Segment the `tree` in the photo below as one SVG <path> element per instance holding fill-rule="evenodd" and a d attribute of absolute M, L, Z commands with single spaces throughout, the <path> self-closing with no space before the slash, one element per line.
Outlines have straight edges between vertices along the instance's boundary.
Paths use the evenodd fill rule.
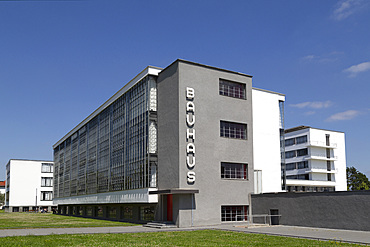
<path fill-rule="evenodd" d="M 346 168 L 347 180 L 347 190 L 353 191 L 354 190 L 369 190 L 370 186 L 370 182 L 366 175 L 360 172 L 354 167 L 352 166 L 353 167 L 348 167 Z"/>

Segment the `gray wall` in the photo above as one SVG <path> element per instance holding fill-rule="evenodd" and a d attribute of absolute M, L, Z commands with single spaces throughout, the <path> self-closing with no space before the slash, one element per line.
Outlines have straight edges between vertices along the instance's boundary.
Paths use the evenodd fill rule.
<path fill-rule="evenodd" d="M 324 192 L 302 193 L 285 193 L 252 195 L 252 214 L 269 214 L 270 209 L 278 209 L 281 216 L 280 221 L 281 225 L 301 226 L 327 228 L 361 230 L 370 231 L 370 191 L 345 191 L 341 192 Z"/>
<path fill-rule="evenodd" d="M 158 129 L 158 189 L 179 188 L 179 174 L 178 170 L 179 158 L 179 112 L 178 68 L 177 64 L 175 64 L 161 72 L 157 80 L 157 90 L 158 94 L 157 97 L 158 107 L 157 111 L 158 117 L 157 123 Z"/>
<path fill-rule="evenodd" d="M 252 78 L 248 76 L 232 72 L 184 61 L 177 60 L 159 74 L 157 87 L 158 92 L 158 189 L 178 188 L 183 189 L 199 189 L 199 194 L 194 195 L 193 208 L 189 206 L 181 209 L 181 205 L 191 205 L 191 195 L 182 195 L 174 196 L 174 220 L 180 226 L 189 226 L 193 220 L 193 225 L 204 225 L 219 224 L 221 220 L 221 205 L 249 205 L 248 193 L 253 192 L 253 166 L 252 133 L 253 129 L 252 122 Z M 194 126 L 196 138 L 194 142 L 196 153 L 196 164 L 193 170 L 196 174 L 196 182 L 190 185 L 187 181 L 187 172 L 191 170 L 186 166 L 186 132 L 187 128 L 186 121 L 186 87 L 192 87 L 196 91 L 194 100 L 196 121 Z M 220 120 L 243 123 L 248 124 L 248 139 L 244 140 L 225 138 L 220 137 Z M 249 180 L 231 180 L 221 179 L 221 162 L 247 163 Z M 246 84 L 247 100 L 238 99 L 219 95 L 219 78 Z"/>

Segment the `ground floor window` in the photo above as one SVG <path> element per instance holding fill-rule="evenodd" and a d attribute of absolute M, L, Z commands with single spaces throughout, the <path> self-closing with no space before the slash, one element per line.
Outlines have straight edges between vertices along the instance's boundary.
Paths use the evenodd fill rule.
<path fill-rule="evenodd" d="M 154 219 L 154 215 L 155 209 L 154 211 L 154 206 L 141 206 L 140 209 L 140 220 L 145 221 L 153 221 Z"/>
<path fill-rule="evenodd" d="M 23 207 L 22 211 L 25 212 L 29 212 L 29 207 Z"/>
<path fill-rule="evenodd" d="M 79 215 L 82 215 L 80 216 L 84 215 L 84 211 L 83 213 L 84 207 L 80 206 L 79 208 L 78 206 L 78 211 Z"/>
<path fill-rule="evenodd" d="M 102 218 L 104 217 L 104 213 L 103 208 L 102 206 L 98 206 L 97 209 L 97 217 Z"/>
<path fill-rule="evenodd" d="M 13 207 L 12 212 L 19 212 L 19 207 Z"/>
<path fill-rule="evenodd" d="M 109 207 L 109 218 L 115 219 L 117 216 L 117 212 L 116 207 Z"/>
<path fill-rule="evenodd" d="M 124 206 L 126 207 L 122 207 L 123 212 L 123 216 L 121 216 L 125 219 L 133 219 L 133 210 L 132 206 Z"/>
<path fill-rule="evenodd" d="M 248 206 L 244 205 L 245 206 L 221 206 L 221 221 L 243 221 L 247 220 L 248 212 Z"/>
<path fill-rule="evenodd" d="M 86 209 L 86 215 L 90 217 L 93 217 L 93 207 L 91 206 L 87 206 Z"/>

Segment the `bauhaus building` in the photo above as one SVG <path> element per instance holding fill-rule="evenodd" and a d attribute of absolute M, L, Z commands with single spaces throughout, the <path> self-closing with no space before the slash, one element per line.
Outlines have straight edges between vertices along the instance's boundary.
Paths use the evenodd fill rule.
<path fill-rule="evenodd" d="M 268 181 L 262 190 L 268 192 L 285 190 L 281 176 L 284 172 L 282 149 L 284 130 L 284 95 L 260 89 L 252 88 L 252 76 L 244 74 L 178 59 L 164 69 L 150 66 L 146 68 L 54 145 L 54 203 L 58 205 L 59 213 L 63 214 L 141 222 L 147 222 L 152 220 L 173 222 L 180 227 L 218 224 L 222 222 L 245 220 L 251 209 L 250 200 L 251 193 L 259 193 L 262 189 L 262 181 Z"/>

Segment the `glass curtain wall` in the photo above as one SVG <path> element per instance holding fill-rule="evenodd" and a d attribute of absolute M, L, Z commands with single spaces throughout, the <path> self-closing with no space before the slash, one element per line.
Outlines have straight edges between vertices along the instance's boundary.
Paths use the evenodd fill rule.
<path fill-rule="evenodd" d="M 112 103 L 80 129 L 74 133 L 62 143 L 54 149 L 55 179 L 54 194 L 56 198 L 88 194 L 154 187 L 156 187 L 157 158 L 156 149 L 152 143 L 156 144 L 156 118 L 156 85 L 154 77 L 147 76 Z"/>

